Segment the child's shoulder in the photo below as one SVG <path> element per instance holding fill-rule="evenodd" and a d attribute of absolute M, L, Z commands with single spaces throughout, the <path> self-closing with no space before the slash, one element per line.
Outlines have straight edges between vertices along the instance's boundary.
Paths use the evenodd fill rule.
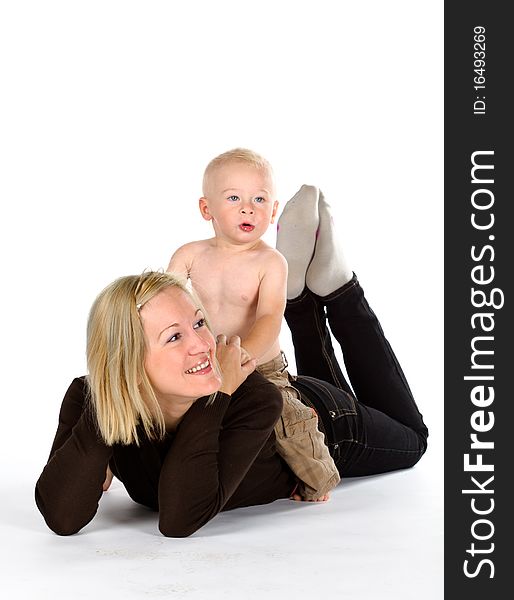
<path fill-rule="evenodd" d="M 261 255 L 268 260 L 281 262 L 284 261 L 285 263 L 285 259 L 281 253 L 277 250 L 261 240 L 258 250 Z"/>
<path fill-rule="evenodd" d="M 182 255 L 193 255 L 197 254 L 210 247 L 211 243 L 211 239 L 206 239 L 202 240 L 198 240 L 189 242 L 179 247 L 174 253 L 175 256 Z"/>
<path fill-rule="evenodd" d="M 170 271 L 183 272 L 187 272 L 188 276 L 193 263 L 197 257 L 203 253 L 209 246 L 210 240 L 199 240 L 195 241 L 189 242 L 179 247 L 173 254 L 169 262 L 167 270 Z"/>
<path fill-rule="evenodd" d="M 262 265 L 266 268 L 286 268 L 287 264 L 286 260 L 282 254 L 277 250 L 268 245 L 263 242 L 261 247 L 259 248 L 259 252 L 261 256 Z"/>

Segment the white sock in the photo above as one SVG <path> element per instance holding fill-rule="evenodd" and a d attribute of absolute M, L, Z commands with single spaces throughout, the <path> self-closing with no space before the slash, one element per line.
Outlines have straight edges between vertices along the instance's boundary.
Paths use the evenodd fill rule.
<path fill-rule="evenodd" d="M 277 235 L 276 248 L 286 259 L 288 266 L 287 298 L 292 299 L 298 297 L 304 289 L 307 269 L 313 256 L 316 239 L 316 232 L 319 224 L 318 205 L 319 189 L 313 186 L 303 185 L 300 189 L 286 204 L 277 223 Z"/>
<path fill-rule="evenodd" d="M 319 197 L 319 228 L 313 257 L 306 274 L 306 284 L 309 290 L 322 297 L 326 296 L 344 285 L 351 280 L 353 273 L 349 266 L 339 245 L 330 208 L 320 190 Z"/>

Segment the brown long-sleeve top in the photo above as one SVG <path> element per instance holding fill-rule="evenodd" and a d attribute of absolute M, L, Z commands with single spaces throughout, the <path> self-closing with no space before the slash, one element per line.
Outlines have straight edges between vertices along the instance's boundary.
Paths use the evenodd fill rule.
<path fill-rule="evenodd" d="M 48 461 L 36 485 L 36 503 L 49 527 L 58 534 L 67 535 L 77 532 L 93 518 L 97 510 L 107 465 L 122 482 L 133 500 L 159 511 L 159 529 L 165 536 L 182 537 L 191 535 L 221 511 L 239 507 L 266 503 L 289 496 L 295 485 L 295 479 L 289 468 L 276 452 L 273 428 L 282 411 L 282 398 L 278 389 L 257 373 L 252 373 L 232 396 L 219 392 L 213 405 L 207 406 L 207 398 L 198 399 L 186 413 L 176 431 L 159 441 L 150 441 L 141 430 L 140 444 L 106 446 L 99 436 L 93 413 L 86 400 L 87 386 L 84 377 L 76 378 L 71 384 L 62 403 L 57 431 Z"/>

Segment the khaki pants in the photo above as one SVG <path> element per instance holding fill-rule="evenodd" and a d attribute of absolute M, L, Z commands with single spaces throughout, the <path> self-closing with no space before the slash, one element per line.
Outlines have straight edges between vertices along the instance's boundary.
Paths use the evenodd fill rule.
<path fill-rule="evenodd" d="M 278 387 L 281 391 L 284 402 L 282 414 L 275 427 L 277 450 L 299 480 L 298 493 L 307 500 L 314 500 L 322 496 L 336 486 L 340 480 L 339 473 L 324 441 L 324 435 L 318 428 L 318 417 L 314 410 L 301 402 L 299 392 L 290 384 L 285 357 L 283 353 L 268 362 L 258 366 L 256 370 Z"/>

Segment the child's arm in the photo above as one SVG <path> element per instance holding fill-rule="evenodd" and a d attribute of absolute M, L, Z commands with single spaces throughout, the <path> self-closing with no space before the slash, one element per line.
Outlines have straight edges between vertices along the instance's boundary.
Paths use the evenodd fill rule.
<path fill-rule="evenodd" d="M 172 256 L 170 260 L 169 264 L 167 268 L 167 272 L 171 272 L 180 274 L 187 278 L 190 272 L 190 245 L 186 244 L 177 249 Z"/>
<path fill-rule="evenodd" d="M 271 258 L 267 263 L 260 284 L 255 323 L 246 337 L 241 341 L 241 345 L 251 357 L 258 360 L 264 353 L 268 351 L 279 336 L 286 303 L 287 277 L 287 263 L 281 254 L 274 252 Z"/>

